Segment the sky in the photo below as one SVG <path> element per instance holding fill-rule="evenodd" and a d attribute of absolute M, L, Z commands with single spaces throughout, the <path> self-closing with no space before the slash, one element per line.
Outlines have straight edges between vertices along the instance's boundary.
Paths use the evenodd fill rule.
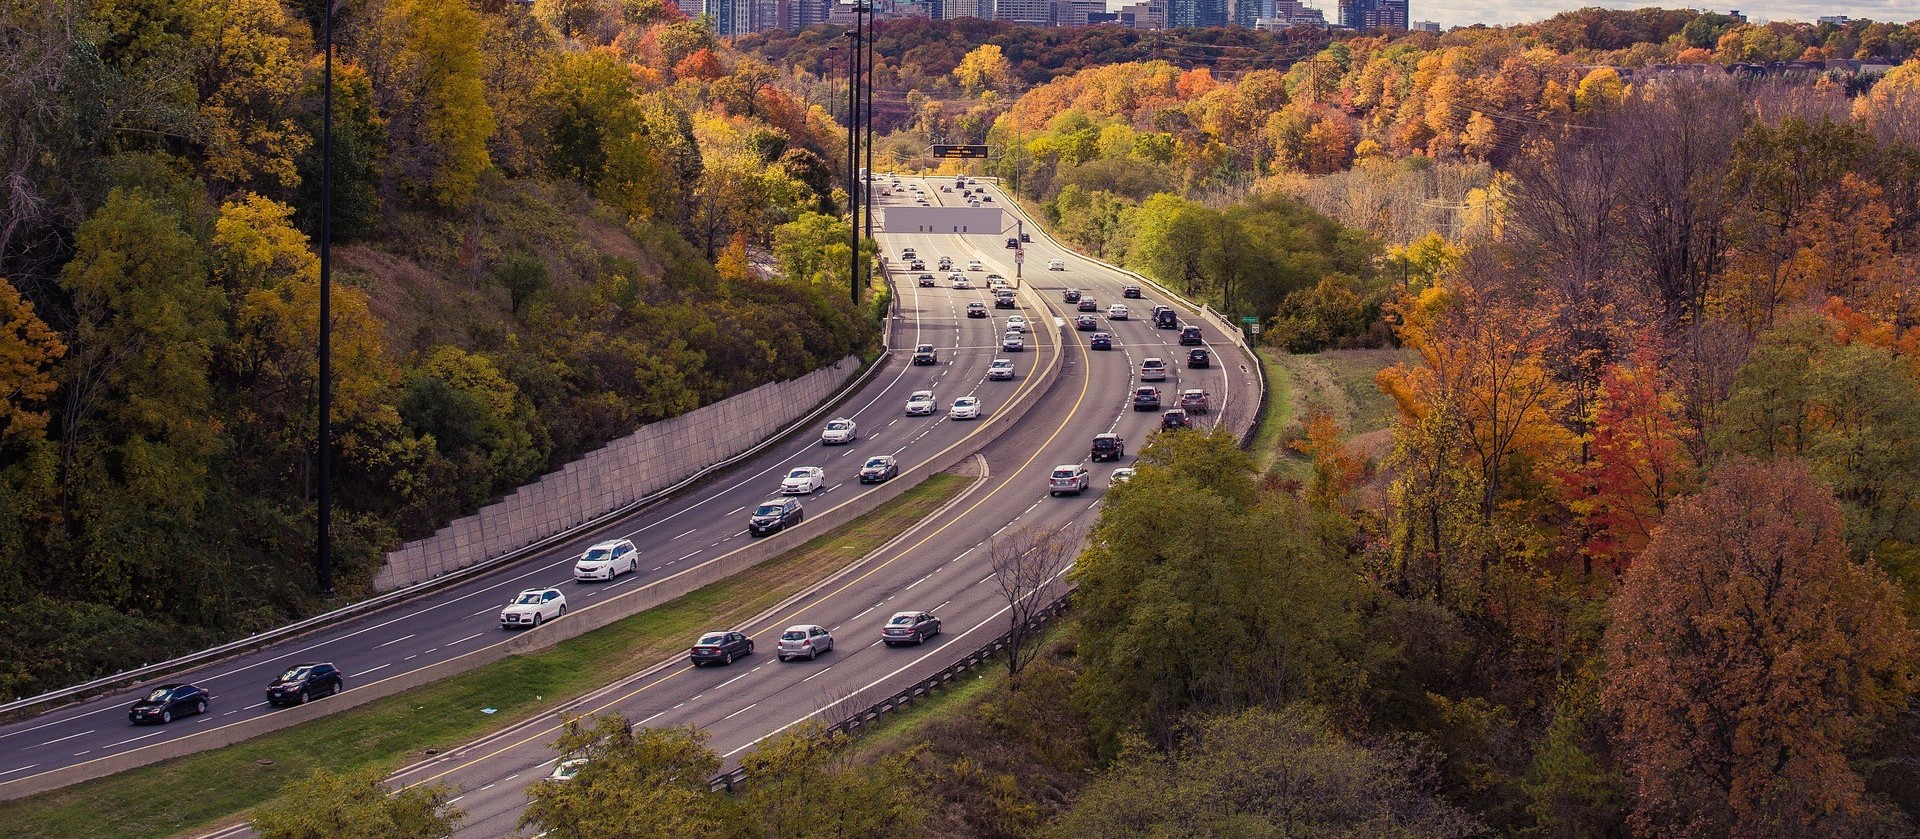
<path fill-rule="evenodd" d="M 1433 20 L 1445 27 L 1476 24 L 1512 24 L 1542 20 L 1560 12 L 1585 7 L 1629 9 L 1651 6 L 1678 8 L 1687 6 L 1677 2 L 1614 2 L 1610 0 L 1564 0 L 1551 4 L 1513 0 L 1409 0 L 1409 20 Z M 1736 9 L 1746 14 L 1751 21 L 1794 20 L 1811 22 L 1822 16 L 1837 15 L 1903 23 L 1920 20 L 1920 0 L 1849 0 L 1837 3 L 1808 2 L 1804 0 L 1754 0 L 1749 2 L 1723 6 L 1698 6 L 1704 9 L 1722 12 Z M 1337 20 L 1337 0 L 1306 0 L 1307 5 L 1321 8 L 1329 20 Z"/>

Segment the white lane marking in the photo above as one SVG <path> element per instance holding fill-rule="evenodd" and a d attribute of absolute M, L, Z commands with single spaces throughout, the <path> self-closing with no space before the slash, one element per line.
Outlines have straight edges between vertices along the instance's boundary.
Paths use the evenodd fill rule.
<path fill-rule="evenodd" d="M 675 540 L 679 539 L 697 532 L 698 528 L 694 528 L 687 531 L 672 538 Z"/>
<path fill-rule="evenodd" d="M 756 702 L 728 715 L 721 720 L 723 722 L 748 711 L 757 706 L 760 703 Z"/>
<path fill-rule="evenodd" d="M 490 783 L 480 788 L 476 791 L 485 791 L 492 788 L 496 786 L 498 782 Z"/>
<path fill-rule="evenodd" d="M 32 748 L 38 748 L 73 739 L 95 733 L 96 729 L 90 729 L 85 731 L 57 738 L 37 744 Z"/>
<path fill-rule="evenodd" d="M 144 735 L 138 736 L 100 747 L 101 750 L 105 750 L 115 748 L 122 745 L 160 735 L 168 732 L 163 730 Z"/>
<path fill-rule="evenodd" d="M 386 663 L 352 675 L 353 678 L 358 678 L 385 668 L 392 666 L 392 663 Z"/>
<path fill-rule="evenodd" d="M 633 724 L 637 727 L 643 726 L 647 723 L 667 713 L 667 711 L 661 711 Z"/>
<path fill-rule="evenodd" d="M 414 633 L 409 634 L 378 645 L 376 648 L 383 648 L 409 639 L 415 637 Z"/>
<path fill-rule="evenodd" d="M 701 553 L 703 549 L 701 550 L 697 550 L 684 556 L 677 558 L 676 562 L 690 558 Z"/>
<path fill-rule="evenodd" d="M 730 515 L 736 514 L 744 510 L 746 506 L 742 505 L 744 506 L 737 507 L 729 512 L 727 515 L 732 516 Z"/>
<path fill-rule="evenodd" d="M 250 710 L 261 707 L 266 706 L 268 703 L 264 701 L 246 706 L 241 710 Z"/>
<path fill-rule="evenodd" d="M 449 643 L 445 646 L 450 647 L 481 636 L 483 633 L 476 633 Z"/>
<path fill-rule="evenodd" d="M 750 674 L 752 671 L 750 670 L 724 682 L 720 685 L 716 686 L 715 690 L 722 689 L 736 682 Z"/>
<path fill-rule="evenodd" d="M 34 768 L 41 764 L 35 763 L 13 769 L 2 771 L 0 771 L 0 776 L 29 770 Z"/>
<path fill-rule="evenodd" d="M 490 607 L 471 614 L 467 617 L 476 617 L 497 611 L 497 607 Z"/>

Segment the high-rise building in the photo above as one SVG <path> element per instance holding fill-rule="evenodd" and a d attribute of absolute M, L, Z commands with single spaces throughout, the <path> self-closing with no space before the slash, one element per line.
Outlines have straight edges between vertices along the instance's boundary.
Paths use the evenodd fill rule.
<path fill-rule="evenodd" d="M 1091 23 L 1112 22 L 1118 18 L 1108 12 L 1105 0 L 1053 0 L 1054 26 L 1085 26 Z"/>
<path fill-rule="evenodd" d="M 1411 22 L 1409 26 L 1409 31 L 1437 34 L 1441 33 L 1443 30 L 1440 24 L 1436 22 L 1420 20 Z"/>
<path fill-rule="evenodd" d="M 787 0 L 788 5 L 784 25 L 790 31 L 797 31 L 808 27 L 826 23 L 829 15 L 830 0 Z"/>
<path fill-rule="evenodd" d="M 1405 30 L 1408 25 L 1408 0 L 1340 0 L 1340 25 L 1362 32 L 1384 29 L 1393 30 Z"/>
<path fill-rule="evenodd" d="M 1053 22 L 1052 0 L 987 0 L 981 4 L 991 3 L 993 19 L 1020 24 L 1043 26 L 1050 26 Z"/>
<path fill-rule="evenodd" d="M 1167 26 L 1167 0 L 1139 0 L 1115 10 L 1116 20 L 1123 25 L 1138 29 L 1160 29 Z"/>
<path fill-rule="evenodd" d="M 1166 26 L 1173 28 L 1188 27 L 1214 27 L 1227 25 L 1229 21 L 1227 0 L 1167 0 L 1166 9 Z"/>
<path fill-rule="evenodd" d="M 943 0 L 941 19 L 950 20 L 969 17 L 980 18 L 992 18 L 994 10 L 993 0 Z"/>

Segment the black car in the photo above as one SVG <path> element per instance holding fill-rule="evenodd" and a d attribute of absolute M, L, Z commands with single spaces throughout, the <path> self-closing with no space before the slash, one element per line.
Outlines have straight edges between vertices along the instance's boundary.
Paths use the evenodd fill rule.
<path fill-rule="evenodd" d="M 1092 441 L 1090 455 L 1090 459 L 1095 462 L 1113 460 L 1118 460 L 1125 456 L 1124 440 L 1115 433 L 1103 433 L 1095 436 Z"/>
<path fill-rule="evenodd" d="M 757 537 L 770 534 L 800 523 L 804 517 L 804 510 L 797 499 L 783 498 L 768 501 L 756 508 L 751 515 L 748 526 L 749 535 Z"/>
<path fill-rule="evenodd" d="M 1187 359 L 1187 366 L 1190 368 L 1210 368 L 1210 354 L 1208 350 L 1204 348 L 1195 348 L 1189 351 Z"/>
<path fill-rule="evenodd" d="M 1031 234 L 1021 233 L 1019 238 L 1021 242 L 1028 243 L 1032 243 Z"/>
<path fill-rule="evenodd" d="M 1202 330 L 1197 326 L 1186 326 L 1181 331 L 1179 338 L 1179 344 L 1185 346 L 1197 346 L 1203 344 Z"/>
<path fill-rule="evenodd" d="M 1124 298 L 1138 299 L 1142 297 L 1141 287 L 1137 285 L 1125 285 L 1122 290 L 1122 294 Z"/>
<path fill-rule="evenodd" d="M 1173 329 L 1178 327 L 1178 312 L 1170 307 L 1156 306 L 1153 311 L 1153 318 L 1156 328 L 1165 329 Z"/>
<path fill-rule="evenodd" d="M 1015 238 L 1007 238 L 1005 241 L 1005 247 L 1008 249 L 1017 249 L 1019 246 L 1019 240 Z"/>
<path fill-rule="evenodd" d="M 205 690 L 192 684 L 173 683 L 160 685 L 152 689 L 129 709 L 130 723 L 169 723 L 176 718 L 205 712 L 211 695 Z"/>
<path fill-rule="evenodd" d="M 1135 411 L 1154 411 L 1160 409 L 1160 400 L 1158 388 L 1149 386 L 1137 388 L 1134 392 L 1132 398 L 1133 407 Z"/>
<path fill-rule="evenodd" d="M 754 650 L 754 641 L 742 633 L 733 631 L 711 631 L 702 634 L 698 641 L 690 649 L 689 659 L 696 666 L 708 663 L 731 664 L 734 659 L 752 654 Z"/>
<path fill-rule="evenodd" d="M 1098 332 L 1093 335 L 1090 340 L 1090 349 L 1097 350 L 1112 350 L 1112 341 L 1111 337 L 1108 333 Z"/>
<path fill-rule="evenodd" d="M 895 458 L 888 455 L 876 455 L 868 459 L 863 466 L 859 474 L 859 479 L 862 484 L 873 483 L 881 483 L 898 475 L 898 466 Z"/>
<path fill-rule="evenodd" d="M 1063 300 L 1067 303 L 1079 303 L 1082 298 L 1082 293 L 1076 289 L 1068 289 L 1063 292 Z"/>
<path fill-rule="evenodd" d="M 1075 320 L 1075 326 L 1077 331 L 1092 331 L 1098 328 L 1098 319 L 1091 315 L 1080 315 Z"/>
<path fill-rule="evenodd" d="M 1008 309 L 1012 309 L 1017 308 L 1014 297 L 1009 293 L 1005 294 L 997 294 L 995 297 L 995 308 Z"/>
<path fill-rule="evenodd" d="M 1192 427 L 1187 412 L 1181 409 L 1173 409 L 1165 412 L 1161 424 L 1163 430 L 1185 429 Z"/>
<path fill-rule="evenodd" d="M 1079 300 L 1077 310 L 1081 312 L 1099 312 L 1099 307 L 1096 299 L 1089 298 L 1083 298 Z"/>
<path fill-rule="evenodd" d="M 923 287 L 934 287 L 936 281 L 932 274 L 920 274 L 917 279 L 918 286 Z"/>
<path fill-rule="evenodd" d="M 302 704 L 312 699 L 335 694 L 344 689 L 343 676 L 335 665 L 328 663 L 300 664 L 289 669 L 267 686 L 267 701 L 272 706 Z"/>

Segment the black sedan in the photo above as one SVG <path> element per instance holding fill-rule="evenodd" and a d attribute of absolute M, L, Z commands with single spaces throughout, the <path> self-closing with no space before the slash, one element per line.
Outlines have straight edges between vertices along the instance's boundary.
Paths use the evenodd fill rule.
<path fill-rule="evenodd" d="M 1109 333 L 1102 332 L 1097 332 L 1090 338 L 1090 349 L 1095 350 L 1112 350 L 1112 339 Z"/>
<path fill-rule="evenodd" d="M 1208 350 L 1204 348 L 1196 348 L 1189 351 L 1186 365 L 1190 368 L 1210 368 L 1210 354 Z"/>
<path fill-rule="evenodd" d="M 752 654 L 754 650 L 754 641 L 742 633 L 731 631 L 712 631 L 702 634 L 699 640 L 691 647 L 689 657 L 695 666 L 708 663 L 731 664 L 734 659 Z"/>
<path fill-rule="evenodd" d="M 343 675 L 332 663 L 314 663 L 294 666 L 286 671 L 267 687 L 267 701 L 271 706 L 302 704 L 312 699 L 333 695 L 344 689 Z"/>
<path fill-rule="evenodd" d="M 205 712 L 211 695 L 204 689 L 194 685 L 181 683 L 171 683 L 155 687 L 129 709 L 129 719 L 133 724 L 150 723 L 164 724 L 172 722 L 176 718 Z"/>
<path fill-rule="evenodd" d="M 1099 307 L 1097 301 L 1092 298 L 1086 298 L 1082 297 L 1078 302 L 1077 310 L 1081 312 L 1099 312 Z"/>
<path fill-rule="evenodd" d="M 1142 297 L 1142 291 L 1139 285 L 1129 285 L 1123 286 L 1122 292 L 1123 298 L 1138 299 Z"/>
<path fill-rule="evenodd" d="M 1098 321 L 1093 315 L 1080 315 L 1075 320 L 1075 326 L 1077 331 L 1092 331 L 1098 328 Z"/>

